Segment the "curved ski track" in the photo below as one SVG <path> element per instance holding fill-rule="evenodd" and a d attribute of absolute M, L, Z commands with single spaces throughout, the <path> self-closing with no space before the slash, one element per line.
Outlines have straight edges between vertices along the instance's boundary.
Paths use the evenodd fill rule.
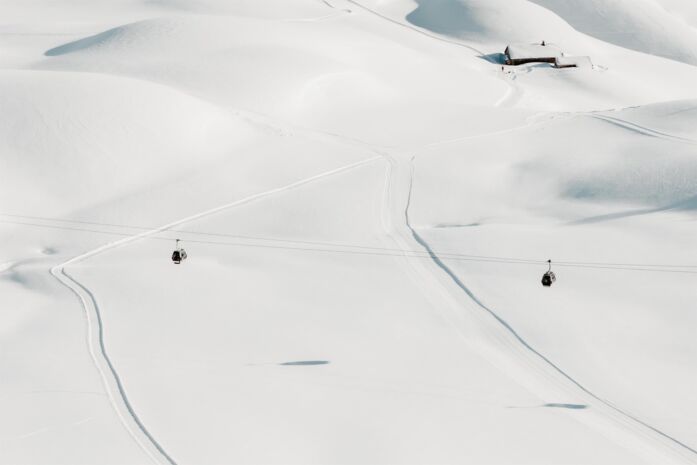
<path fill-rule="evenodd" d="M 412 239 L 429 255 L 435 267 L 448 278 L 450 286 L 438 278 L 436 269 L 431 270 L 419 260 L 412 260 L 405 254 L 404 260 L 416 275 L 418 284 L 425 293 L 433 294 L 436 285 L 442 288 L 433 298 L 448 301 L 451 312 L 440 309 L 441 315 L 468 344 L 468 335 L 458 323 L 457 311 L 463 312 L 463 304 L 449 287 L 455 286 L 457 291 L 485 312 L 477 317 L 492 349 L 472 348 L 497 366 L 505 365 L 510 375 L 512 364 L 516 365 L 516 379 L 536 393 L 544 396 L 544 392 L 564 392 L 582 397 L 586 403 L 593 406 L 590 415 L 578 420 L 608 434 L 616 441 L 633 450 L 643 450 L 650 460 L 666 461 L 666 448 L 671 459 L 695 463 L 696 450 L 616 406 L 588 389 L 530 344 L 509 324 L 477 297 L 465 284 L 433 251 L 427 242 L 410 224 L 409 213 L 413 183 L 413 162 L 406 166 L 374 145 L 352 138 L 320 131 L 308 130 L 343 142 L 370 148 L 377 156 L 319 174 L 291 184 L 256 194 L 96 248 L 51 268 L 50 273 L 77 296 L 87 316 L 88 343 L 92 358 L 101 376 L 113 407 L 126 429 L 153 462 L 176 465 L 175 461 L 157 441 L 139 418 L 130 402 L 118 372 L 109 358 L 105 345 L 103 324 L 98 304 L 92 292 L 68 273 L 65 267 L 105 251 L 113 249 L 191 221 L 271 195 L 295 188 L 307 183 L 369 163 L 381 158 L 387 162 L 383 203 L 383 230 L 403 251 L 414 250 L 409 245 Z M 350 4 L 394 24 L 435 40 L 467 49 L 485 57 L 482 51 L 461 42 L 443 37 L 391 18 L 354 0 L 345 0 Z M 697 141 L 656 131 L 621 119 L 598 114 L 587 115 L 646 135 L 696 145 Z M 519 100 L 522 89 L 500 74 L 508 88 L 495 104 L 512 106 Z M 488 134 L 470 136 L 426 145 L 437 145 L 519 130 L 532 125 L 528 124 Z M 326 0 L 322 0 L 328 7 L 350 13 L 350 9 L 341 9 Z M 398 192 L 400 180 L 406 190 Z M 646 445 L 644 440 L 648 440 L 653 445 Z M 401 179 L 394 180 L 397 172 Z"/>
<path fill-rule="evenodd" d="M 168 464 L 177 465 L 173 459 L 152 435 L 139 418 L 129 400 L 120 377 L 107 353 L 104 341 L 104 333 L 101 315 L 96 299 L 91 291 L 66 272 L 62 266 L 58 265 L 50 270 L 51 274 L 78 297 L 85 312 L 87 320 L 88 343 L 91 357 L 100 374 L 111 404 L 130 435 L 154 463 L 162 463 L 162 459 Z M 139 437 L 139 432 L 144 438 Z"/>
<path fill-rule="evenodd" d="M 643 451 L 651 463 L 697 463 L 697 450 L 624 410 L 591 391 L 531 345 L 508 323 L 493 310 L 484 304 L 444 262 L 435 254 L 429 245 L 410 224 L 409 215 L 413 184 L 413 155 L 407 168 L 403 164 L 404 154 L 390 147 L 382 147 L 354 138 L 327 132 L 307 129 L 306 132 L 327 137 L 343 143 L 362 147 L 378 155 L 368 160 L 383 158 L 387 163 L 384 187 L 382 224 L 387 236 L 405 252 L 405 261 L 417 278 L 416 282 L 425 293 L 433 295 L 433 286 L 425 283 L 435 279 L 445 292 L 433 297 L 442 301 L 444 296 L 449 297 L 456 310 L 461 312 L 463 305 L 452 297 L 453 293 L 447 289 L 448 285 L 439 280 L 434 269 L 430 270 L 419 260 L 411 260 L 405 251 L 415 250 L 408 237 L 404 237 L 402 226 L 396 229 L 395 225 L 405 226 L 409 236 L 428 254 L 438 269 L 446 275 L 450 283 L 456 285 L 456 291 L 486 313 L 491 318 L 487 320 L 479 319 L 491 343 L 499 346 L 488 350 L 472 347 L 495 365 L 505 364 L 510 375 L 511 362 L 517 365 L 517 369 L 530 372 L 522 374 L 522 383 L 541 396 L 551 391 L 539 383 L 540 379 L 552 388 L 551 393 L 562 393 L 583 398 L 585 403 L 594 407 L 580 421 L 601 432 L 605 432 L 611 439 L 633 451 Z M 427 144 L 423 148 L 464 140 L 517 131 L 539 124 L 544 121 L 531 121 L 523 125 L 498 131 Z M 441 311 L 441 315 L 467 343 L 468 335 L 458 326 L 456 314 Z M 401 193 L 399 185 L 400 181 L 405 185 Z M 521 373 L 516 378 L 520 381 Z"/>
<path fill-rule="evenodd" d="M 380 159 L 379 155 L 312 176 L 281 187 L 268 190 L 178 220 L 157 228 L 106 244 L 72 258 L 51 268 L 50 272 L 60 283 L 68 288 L 78 297 L 85 313 L 87 321 L 88 345 L 91 357 L 101 377 L 111 403 L 123 425 L 139 446 L 154 463 L 177 464 L 150 432 L 138 416 L 129 399 L 121 379 L 107 352 L 104 337 L 104 328 L 100 310 L 94 295 L 90 290 L 67 272 L 65 267 L 106 251 L 117 248 L 177 226 L 275 194 L 293 189 L 320 179 L 356 168 Z"/>
<path fill-rule="evenodd" d="M 431 268 L 420 260 L 412 260 L 405 254 L 405 263 L 413 273 L 415 282 L 423 292 L 430 297 L 441 317 L 448 323 L 470 348 L 534 393 L 545 399 L 557 399 L 560 395 L 579 399 L 594 408 L 585 412 L 583 418 L 575 414 L 574 418 L 619 444 L 644 457 L 651 463 L 694 463 L 696 451 L 686 444 L 625 411 L 591 391 L 525 340 L 516 330 L 493 310 L 484 304 L 448 266 L 438 257 L 424 238 L 410 225 L 409 214 L 413 184 L 413 156 L 408 165 L 403 155 L 381 153 L 387 163 L 383 199 L 383 226 L 388 236 L 404 251 L 415 249 L 409 244 L 412 240 L 426 251 L 436 268 Z M 475 331 L 484 337 L 487 347 L 483 348 L 481 344 L 472 344 L 471 322 L 462 321 L 463 310 L 468 317 L 474 317 Z M 471 305 L 461 299 L 462 294 L 482 312 L 475 312 Z M 438 272 L 445 274 L 447 281 L 438 278 Z"/>
<path fill-rule="evenodd" d="M 644 135 L 686 144 L 697 145 L 697 140 L 674 135 L 656 130 L 619 118 L 603 114 L 593 113 L 587 113 L 586 115 L 593 118 L 604 121 L 609 123 Z"/>

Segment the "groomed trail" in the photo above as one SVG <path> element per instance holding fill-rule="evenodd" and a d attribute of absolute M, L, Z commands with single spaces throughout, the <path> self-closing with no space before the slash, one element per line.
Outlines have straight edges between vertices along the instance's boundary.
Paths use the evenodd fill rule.
<path fill-rule="evenodd" d="M 432 295 L 434 301 L 439 301 L 442 316 L 462 338 L 466 345 L 513 377 L 520 383 L 543 398 L 557 398 L 561 395 L 578 399 L 577 404 L 592 406 L 589 415 L 582 418 L 574 417 L 630 450 L 639 451 L 648 463 L 696 463 L 697 451 L 679 440 L 625 411 L 590 390 L 530 344 L 507 322 L 477 297 L 455 272 L 451 270 L 410 223 L 409 210 L 413 193 L 414 163 L 415 156 L 401 155 L 385 155 L 387 166 L 385 189 L 386 227 L 397 246 L 407 251 L 421 246 L 432 260 L 430 265 L 421 260 L 411 260 L 405 256 L 405 263 L 413 272 L 415 281 L 419 283 L 422 290 Z M 472 344 L 472 337 L 486 339 L 486 345 Z"/>
<path fill-rule="evenodd" d="M 108 354 L 104 335 L 105 331 L 97 299 L 91 291 L 67 272 L 66 267 L 83 261 L 100 253 L 122 247 L 139 240 L 181 225 L 273 195 L 299 187 L 309 183 L 371 163 L 381 158 L 377 156 L 315 175 L 287 185 L 251 195 L 241 199 L 183 218 L 154 229 L 130 236 L 120 240 L 103 245 L 68 260 L 51 268 L 50 272 L 60 283 L 68 288 L 78 297 L 85 313 L 87 326 L 87 340 L 91 357 L 101 377 L 105 389 L 112 405 L 125 428 L 138 445 L 154 463 L 167 463 L 176 465 L 175 461 L 155 438 L 139 417 L 134 407 L 129 400 L 124 383 Z"/>
<path fill-rule="evenodd" d="M 346 144 L 363 147 L 377 154 L 373 157 L 319 174 L 293 183 L 249 196 L 101 246 L 77 256 L 51 268 L 50 273 L 79 298 L 87 319 L 87 335 L 92 359 L 100 374 L 114 409 L 131 436 L 154 463 L 177 464 L 139 418 L 128 398 L 124 384 L 108 354 L 104 337 L 104 329 L 97 299 L 91 291 L 67 272 L 66 267 L 80 262 L 100 253 L 111 250 L 205 217 L 273 195 L 380 160 L 386 161 L 386 170 L 382 211 L 383 230 L 404 254 L 404 263 L 424 293 L 429 294 L 439 309 L 440 315 L 462 339 L 465 345 L 511 376 L 520 384 L 544 398 L 573 398 L 578 405 L 587 405 L 592 408 L 583 418 L 573 417 L 631 451 L 638 451 L 650 463 L 693 463 L 697 451 L 670 435 L 632 415 L 591 391 L 531 345 L 508 323 L 476 296 L 462 280 L 437 254 L 410 223 L 409 210 L 413 192 L 414 156 L 339 135 L 304 129 L 305 133 L 328 138 Z M 428 147 L 522 130 L 541 122 L 537 121 L 505 130 L 432 143 Z M 431 259 L 430 263 L 414 259 L 408 255 L 420 247 Z M 472 343 L 472 337 L 485 340 L 486 344 Z M 648 132 L 668 136 L 642 127 Z"/>

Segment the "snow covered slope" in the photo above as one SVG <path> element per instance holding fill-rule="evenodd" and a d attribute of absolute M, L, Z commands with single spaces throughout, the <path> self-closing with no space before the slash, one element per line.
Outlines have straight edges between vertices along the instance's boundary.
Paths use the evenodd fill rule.
<path fill-rule="evenodd" d="M 0 293 L 0 464 L 446 463 L 615 464 L 697 463 L 697 358 L 695 296 L 697 253 L 692 245 L 697 217 L 697 72 L 694 62 L 694 12 L 689 2 L 506 0 L 130 0 L 0 1 Z M 500 56 L 506 44 L 545 40 L 572 55 L 590 55 L 593 67 L 557 70 L 544 63 L 503 67 Z M 549 289 L 539 285 L 549 257 L 559 280 Z M 176 237 L 190 255 L 180 266 L 169 260 Z M 610 34 L 625 26 L 633 35 Z"/>
<path fill-rule="evenodd" d="M 694 7 L 688 6 L 693 2 L 674 2 L 671 6 L 670 0 L 664 5 L 654 0 L 623 0 L 610 2 L 602 0 L 534 0 L 534 2 L 552 11 L 567 21 L 575 29 L 608 42 L 635 50 L 669 58 L 697 66 L 697 30 L 693 24 L 688 23 L 682 15 L 686 12 L 694 13 Z"/>

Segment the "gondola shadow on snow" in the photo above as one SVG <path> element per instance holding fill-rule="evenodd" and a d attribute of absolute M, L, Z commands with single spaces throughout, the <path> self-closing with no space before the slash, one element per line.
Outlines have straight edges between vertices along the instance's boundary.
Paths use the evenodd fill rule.
<path fill-rule="evenodd" d="M 290 361 L 276 364 L 279 366 L 308 366 L 325 365 L 331 362 L 324 360 L 303 360 L 301 361 Z"/>
<path fill-rule="evenodd" d="M 508 406 L 507 408 L 515 409 L 536 408 L 555 408 L 575 410 L 579 410 L 588 409 L 590 405 L 584 404 L 562 403 L 545 403 L 545 404 L 533 406 Z"/>
<path fill-rule="evenodd" d="M 576 410 L 580 410 L 589 408 L 589 406 L 585 404 L 558 403 L 546 403 L 541 406 L 541 407 L 548 408 L 559 408 Z"/>

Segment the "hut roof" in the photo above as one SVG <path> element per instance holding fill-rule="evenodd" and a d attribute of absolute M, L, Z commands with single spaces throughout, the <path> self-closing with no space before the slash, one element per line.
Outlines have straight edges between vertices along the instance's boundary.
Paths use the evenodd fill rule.
<path fill-rule="evenodd" d="M 563 53 L 557 46 L 550 44 L 543 45 L 539 44 L 510 44 L 506 49 L 506 54 L 511 60 L 515 60 L 537 58 L 541 58 L 552 59 L 563 56 Z"/>

